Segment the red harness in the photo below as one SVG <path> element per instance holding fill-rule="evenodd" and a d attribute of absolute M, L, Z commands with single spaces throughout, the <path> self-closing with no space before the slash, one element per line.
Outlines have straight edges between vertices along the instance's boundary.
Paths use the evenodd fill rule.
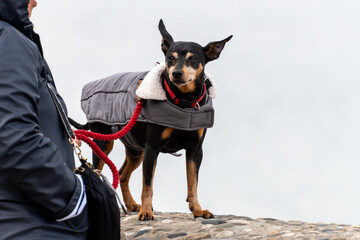
<path fill-rule="evenodd" d="M 189 106 L 192 108 L 198 108 L 200 107 L 199 103 L 204 97 L 206 93 L 206 85 L 204 82 L 203 91 L 202 95 L 198 99 L 191 101 L 183 99 L 177 97 L 170 88 L 165 78 L 164 79 L 164 85 L 167 92 L 170 96 L 175 104 L 178 105 Z"/>

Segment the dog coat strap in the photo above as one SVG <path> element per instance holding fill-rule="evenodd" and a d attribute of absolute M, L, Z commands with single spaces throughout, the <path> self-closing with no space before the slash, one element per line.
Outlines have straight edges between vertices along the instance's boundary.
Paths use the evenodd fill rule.
<path fill-rule="evenodd" d="M 209 79 L 206 79 L 205 82 L 207 90 L 208 89 L 213 86 L 213 85 Z"/>

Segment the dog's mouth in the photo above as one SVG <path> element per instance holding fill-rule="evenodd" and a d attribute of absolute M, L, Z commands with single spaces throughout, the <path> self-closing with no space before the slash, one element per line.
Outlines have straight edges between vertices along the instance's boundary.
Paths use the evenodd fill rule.
<path fill-rule="evenodd" d="M 193 79 L 189 79 L 189 80 L 185 82 L 185 81 L 177 79 L 173 79 L 172 82 L 181 92 L 185 93 L 194 92 L 196 87 L 195 82 Z"/>
<path fill-rule="evenodd" d="M 180 86 L 186 85 L 189 81 L 185 82 L 183 80 L 179 80 L 175 79 L 171 81 L 175 84 L 175 85 Z"/>
<path fill-rule="evenodd" d="M 181 78 L 177 79 L 170 76 L 170 81 L 175 85 L 179 87 L 184 86 L 194 81 L 195 80 L 191 78 L 186 80 L 185 80 Z"/>

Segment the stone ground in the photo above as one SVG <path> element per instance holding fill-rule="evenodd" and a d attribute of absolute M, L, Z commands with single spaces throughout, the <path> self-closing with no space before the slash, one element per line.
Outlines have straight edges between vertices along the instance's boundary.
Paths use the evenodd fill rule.
<path fill-rule="evenodd" d="M 253 219 L 246 217 L 227 215 L 219 215 L 212 219 L 193 218 L 192 214 L 184 213 L 177 213 L 155 212 L 153 221 L 139 221 L 137 218 L 137 213 L 132 213 L 128 215 L 122 215 L 121 220 L 121 239 L 175 239 L 179 240 L 192 239 L 270 239 L 317 239 L 321 240 L 330 239 L 338 240 L 343 239 L 360 239 L 360 226 L 343 225 L 331 223 L 310 223 L 299 221 L 285 221 L 269 218 L 263 218 Z"/>

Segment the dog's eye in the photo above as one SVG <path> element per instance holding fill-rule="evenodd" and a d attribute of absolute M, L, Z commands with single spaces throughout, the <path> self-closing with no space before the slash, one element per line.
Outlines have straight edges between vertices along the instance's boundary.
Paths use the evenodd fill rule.
<path fill-rule="evenodd" d="M 176 59 L 172 56 L 169 56 L 167 57 L 168 61 L 174 61 Z"/>
<path fill-rule="evenodd" d="M 193 56 L 189 56 L 191 57 L 188 57 L 187 61 L 186 61 L 188 65 L 192 65 L 196 64 L 196 62 L 197 58 Z"/>
<path fill-rule="evenodd" d="M 196 57 L 194 56 L 190 56 L 187 60 L 191 63 L 195 61 L 196 61 Z"/>

